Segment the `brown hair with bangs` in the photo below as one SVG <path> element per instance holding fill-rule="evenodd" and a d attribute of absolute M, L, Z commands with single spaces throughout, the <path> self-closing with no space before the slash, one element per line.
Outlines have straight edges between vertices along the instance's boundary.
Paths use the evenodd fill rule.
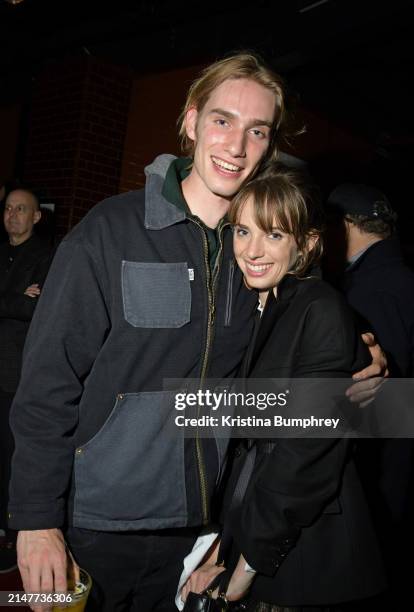
<path fill-rule="evenodd" d="M 276 227 L 286 233 L 293 235 L 297 245 L 298 256 L 294 266 L 290 273 L 298 277 L 302 276 L 314 265 L 319 262 L 323 249 L 321 234 L 323 229 L 322 212 L 320 207 L 317 203 L 311 186 L 303 173 L 295 169 L 289 168 L 280 163 L 273 163 L 258 177 L 244 185 L 232 201 L 228 215 L 229 221 L 234 225 L 238 224 L 244 206 L 249 198 L 253 200 L 255 220 L 259 228 L 270 234 Z M 316 239 L 315 244 L 309 249 L 308 244 L 310 239 Z"/>

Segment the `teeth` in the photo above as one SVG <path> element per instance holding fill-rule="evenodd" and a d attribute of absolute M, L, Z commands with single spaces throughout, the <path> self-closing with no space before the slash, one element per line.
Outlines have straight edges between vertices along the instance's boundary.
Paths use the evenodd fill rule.
<path fill-rule="evenodd" d="M 246 263 L 247 268 L 254 272 L 263 272 L 270 268 L 272 264 L 253 265 L 249 263 Z"/>
<path fill-rule="evenodd" d="M 238 172 L 243 169 L 242 168 L 238 166 L 229 163 L 214 157 L 212 157 L 213 162 L 217 165 L 226 170 L 234 172 Z"/>

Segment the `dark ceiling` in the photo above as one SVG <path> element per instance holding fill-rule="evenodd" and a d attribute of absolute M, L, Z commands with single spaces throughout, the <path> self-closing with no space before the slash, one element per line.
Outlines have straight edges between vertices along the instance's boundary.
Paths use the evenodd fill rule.
<path fill-rule="evenodd" d="M 113 61 L 131 66 L 139 72 L 158 70 L 208 61 L 234 49 L 252 48 L 258 51 L 282 73 L 307 107 L 345 127 L 373 144 L 379 156 L 404 165 L 413 159 L 414 123 L 413 118 L 414 98 L 410 84 L 414 71 L 414 46 L 412 42 L 412 0 L 390 0 L 386 2 L 366 0 L 257 0 L 246 3 L 227 3 L 221 4 L 189 1 L 145 0 L 104 2 L 63 0 L 25 0 L 14 7 L 5 0 L 0 0 L 0 48 L 1 99 L 6 100 L 47 60 L 70 54 L 84 53 L 109 58 Z"/>
<path fill-rule="evenodd" d="M 412 117 L 413 99 L 409 85 L 413 74 L 414 58 L 411 9 L 414 1 L 392 0 L 386 2 L 366 0 L 257 0 L 244 4 L 225 3 L 222 9 L 205 2 L 144 0 L 104 2 L 63 0 L 25 0 L 14 7 L 5 0 L 0 0 L 0 70 L 3 75 L 12 75 L 33 70 L 46 59 L 69 53 L 84 52 L 107 57 L 145 71 L 209 60 L 233 49 L 249 47 L 260 51 L 284 74 L 306 104 L 347 124 L 376 141 L 404 141 L 414 124 Z"/>

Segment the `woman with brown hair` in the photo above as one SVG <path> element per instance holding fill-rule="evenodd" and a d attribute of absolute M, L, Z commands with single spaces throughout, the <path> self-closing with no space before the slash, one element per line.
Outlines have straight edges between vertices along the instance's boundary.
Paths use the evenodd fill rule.
<path fill-rule="evenodd" d="M 255 453 L 254 466 L 243 500 L 235 507 L 229 503 L 225 521 L 233 540 L 234 571 L 227 591 L 228 600 L 236 600 L 249 593 L 248 607 L 256 612 L 330 610 L 335 605 L 374 596 L 384 587 L 382 565 L 362 490 L 352 460 L 352 446 L 349 439 L 334 434 L 323 438 L 304 437 L 255 440 L 253 444 L 239 444 L 226 497 L 231 498 L 238 477 L 253 448 Z M 346 379 L 369 363 L 370 358 L 363 344 L 352 314 L 341 295 L 311 272 L 322 252 L 320 216 L 308 193 L 302 178 L 297 172 L 277 164 L 244 187 L 234 199 L 229 214 L 234 230 L 234 253 L 249 288 L 258 292 L 261 317 L 243 365 L 241 377 L 250 379 Z M 221 569 L 215 565 L 218 546 L 214 546 L 206 563 L 193 574 L 184 588 L 184 594 L 204 588 Z"/>

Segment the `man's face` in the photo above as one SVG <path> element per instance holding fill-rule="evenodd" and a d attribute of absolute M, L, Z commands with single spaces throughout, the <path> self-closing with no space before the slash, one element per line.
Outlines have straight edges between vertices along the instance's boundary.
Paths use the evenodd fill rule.
<path fill-rule="evenodd" d="M 31 236 L 33 229 L 33 225 L 39 221 L 41 214 L 37 207 L 34 197 L 29 193 L 22 190 L 15 190 L 10 193 L 6 199 L 4 213 L 4 225 L 9 237 L 11 243 L 18 244 L 22 243 Z"/>
<path fill-rule="evenodd" d="M 201 196 L 204 191 L 225 199 L 231 199 L 254 171 L 267 151 L 270 140 L 271 127 L 274 119 L 276 103 L 275 94 L 254 81 L 247 79 L 225 80 L 214 91 L 200 113 L 194 107 L 188 111 L 186 119 L 187 134 L 195 143 L 194 161 L 192 171 L 193 179 L 199 186 Z"/>

